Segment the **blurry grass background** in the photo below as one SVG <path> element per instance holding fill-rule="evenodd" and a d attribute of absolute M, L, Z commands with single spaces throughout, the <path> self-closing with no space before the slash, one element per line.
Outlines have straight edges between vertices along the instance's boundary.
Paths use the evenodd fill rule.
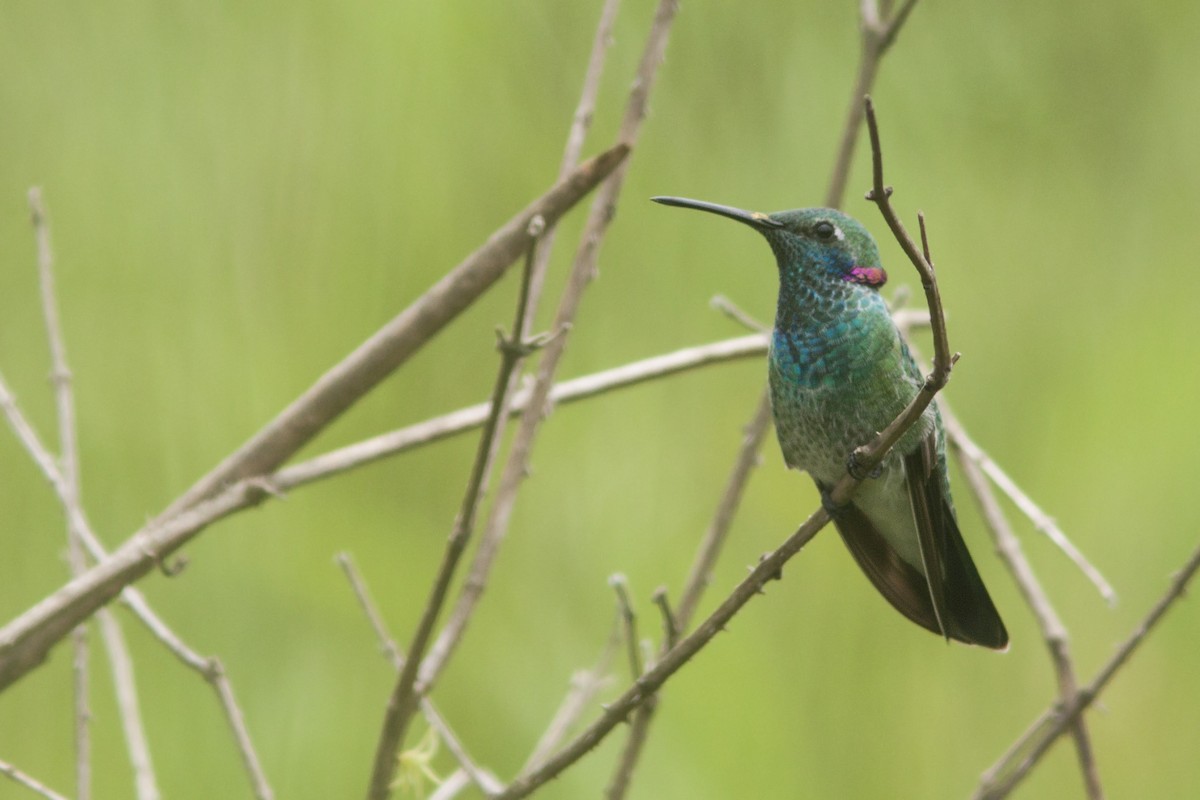
<path fill-rule="evenodd" d="M 77 389 L 84 497 L 93 523 L 114 547 L 553 180 L 599 10 L 598 2 L 326 4 L 321 2 L 52 4 L 6 0 L 0 17 L 0 365 L 47 441 L 55 429 L 24 191 L 44 185 L 56 242 L 61 311 Z M 1195 546 L 1199 519 L 1191 470 L 1197 448 L 1196 217 L 1200 204 L 1198 5 L 1061 3 L 958 4 L 922 2 L 884 64 L 875 91 L 898 209 L 927 212 L 958 365 L 948 396 L 973 435 L 1053 515 L 1122 593 L 1112 612 L 1053 548 L 1018 520 L 1025 547 L 1071 630 L 1082 679 L 1089 679 Z M 961 488 L 962 527 L 1013 635 L 1008 655 L 947 645 L 904 621 L 876 596 L 831 532 L 823 535 L 715 642 L 669 684 L 632 797 L 958 797 L 1054 697 L 1054 679 L 1036 631 Z M 857 61 L 856 2 L 742 5 L 689 0 L 681 10 L 620 210 L 570 344 L 563 378 L 740 332 L 706 304 L 718 291 L 769 320 L 776 284 L 770 252 L 750 231 L 646 203 L 652 193 L 682 194 L 769 211 L 821 202 Z M 489 593 L 436 698 L 478 759 L 507 777 L 520 765 L 565 691 L 570 673 L 595 658 L 613 616 L 608 574 L 625 571 L 643 611 L 643 632 L 657 631 L 648 595 L 660 583 L 677 592 L 763 382 L 763 364 L 746 361 L 561 408 L 545 428 Z M 475 444 L 471 435 L 395 458 L 219 524 L 186 549 L 191 565 L 175 580 L 153 574 L 139 585 L 193 647 L 223 658 L 279 797 L 355 797 L 363 791 L 391 674 L 332 557 L 346 549 L 357 558 L 399 641 L 407 641 L 458 504 Z M 1112 797 L 1168 797 L 1200 782 L 1194 709 L 1200 699 L 1200 612 L 1185 600 L 1089 717 L 1102 777 Z M 247 784 L 210 691 L 134 624 L 127 624 L 160 785 L 172 799 L 248 796 Z M 315 452 L 483 399 L 494 377 L 493 325 L 510 321 L 515 273 L 306 451 Z M 0 435 L 0 616 L 10 620 L 64 581 L 62 523 L 52 495 L 10 435 Z M 49 662 L 0 697 L 0 756 L 73 795 L 68 647 L 60 645 Z M 808 479 L 787 473 L 770 440 L 708 597 L 710 606 L 815 506 Z M 625 0 L 588 152 L 611 141 L 653 8 L 652 0 Z M 128 766 L 99 639 L 95 639 L 96 796 L 131 796 Z M 1072 746 L 1062 741 L 1017 796 L 1057 798 L 1081 795 Z M 611 769 L 619 734 L 542 793 L 547 798 L 597 797 Z M 548 321 L 580 226 L 581 213 L 565 221 L 541 320 Z M 869 165 L 861 148 L 846 207 L 879 232 L 885 227 L 863 199 Z M 894 285 L 916 283 L 894 244 L 880 238 Z"/>

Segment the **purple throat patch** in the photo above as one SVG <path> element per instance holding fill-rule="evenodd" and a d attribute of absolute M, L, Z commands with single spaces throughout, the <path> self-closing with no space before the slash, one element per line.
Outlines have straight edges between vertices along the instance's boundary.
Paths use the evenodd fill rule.
<path fill-rule="evenodd" d="M 869 285 L 875 287 L 882 286 L 887 280 L 887 275 L 885 270 L 881 267 L 868 267 L 854 266 L 842 277 L 846 281 Z"/>

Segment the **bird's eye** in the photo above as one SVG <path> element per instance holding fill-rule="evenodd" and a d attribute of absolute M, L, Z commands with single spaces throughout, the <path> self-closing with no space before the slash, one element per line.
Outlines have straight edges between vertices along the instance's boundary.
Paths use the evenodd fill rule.
<path fill-rule="evenodd" d="M 823 220 L 816 223 L 813 228 L 813 231 L 817 237 L 823 240 L 828 240 L 833 238 L 837 229 L 831 222 Z"/>

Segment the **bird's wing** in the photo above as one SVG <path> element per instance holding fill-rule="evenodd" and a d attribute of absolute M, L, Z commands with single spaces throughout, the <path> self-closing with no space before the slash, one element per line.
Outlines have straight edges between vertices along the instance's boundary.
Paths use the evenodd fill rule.
<path fill-rule="evenodd" d="M 837 510 L 833 518 L 834 525 L 859 566 L 875 587 L 893 607 L 913 622 L 935 633 L 942 634 L 942 628 L 934 609 L 926 579 L 917 569 L 903 559 L 888 542 L 862 510 L 852 502 Z M 828 488 L 817 482 L 823 494 L 828 494 Z"/>
<path fill-rule="evenodd" d="M 924 439 L 921 445 L 904 459 L 907 484 L 928 584 L 930 603 L 946 637 L 995 649 L 1004 649 L 1008 642 L 1007 631 L 980 577 L 958 528 L 956 518 L 948 499 L 937 451 L 936 429 Z"/>
<path fill-rule="evenodd" d="M 918 536 L 921 556 L 933 612 L 937 623 L 936 631 L 949 638 L 949 615 L 947 605 L 943 558 L 946 548 L 944 540 L 946 525 L 941 513 L 942 505 L 932 506 L 928 483 L 940 483 L 939 476 L 934 476 L 934 467 L 937 463 L 936 446 L 936 431 L 931 431 L 918 448 L 904 459 L 906 480 L 913 517 Z"/>
<path fill-rule="evenodd" d="M 932 432 L 919 448 L 905 458 L 906 478 L 915 522 L 917 526 L 923 563 L 929 578 L 903 559 L 860 508 L 852 501 L 837 511 L 832 519 L 843 540 L 861 569 L 889 603 L 912 622 L 946 638 L 995 649 L 1006 649 L 1009 635 L 979 575 L 958 529 L 954 513 L 946 497 L 945 485 L 937 471 L 936 432 Z M 826 495 L 829 488 L 818 482 L 818 486 Z"/>

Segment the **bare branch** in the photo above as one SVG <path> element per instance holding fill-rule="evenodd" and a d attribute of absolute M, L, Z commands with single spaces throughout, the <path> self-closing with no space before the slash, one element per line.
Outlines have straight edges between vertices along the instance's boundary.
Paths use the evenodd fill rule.
<path fill-rule="evenodd" d="M 659 694 L 648 696 L 634 714 L 623 748 L 612 777 L 605 791 L 605 800 L 621 800 L 626 796 L 648 736 L 649 728 L 658 703 Z"/>
<path fill-rule="evenodd" d="M 478 766 L 466 750 L 461 741 L 430 699 L 426 697 L 421 699 L 420 707 L 423 715 L 459 763 L 462 774 L 477 785 L 487 796 L 502 790 L 503 785 L 491 772 Z M 336 560 L 343 570 L 359 603 L 376 635 L 382 651 L 395 670 L 402 670 L 404 658 L 394 640 L 390 635 L 380 612 L 371 597 L 365 582 L 348 553 L 339 553 Z"/>
<path fill-rule="evenodd" d="M 625 160 L 629 147 L 620 143 L 583 164 L 502 226 L 487 241 L 407 308 L 326 373 L 318 381 L 248 441 L 167 508 L 156 522 L 161 522 L 202 499 L 213 497 L 225 486 L 242 478 L 270 473 L 413 354 L 492 285 L 536 238 L 528 234 L 530 222 L 539 215 L 547 226 L 553 224 Z"/>
<path fill-rule="evenodd" d="M 183 664 L 199 673 L 212 685 L 233 732 L 256 794 L 260 800 L 269 800 L 274 794 L 267 783 L 230 686 L 217 660 L 204 658 L 193 651 L 156 615 L 140 592 L 109 577 L 108 569 L 127 566 L 128 559 L 151 554 L 149 570 L 159 559 L 153 557 L 152 537 L 132 543 L 135 551 L 130 557 L 121 554 L 130 548 L 129 542 L 111 559 L 78 504 L 68 505 L 65 482 L 51 456 L 21 412 L 5 381 L 0 375 L 0 404 L 11 427 L 57 493 L 71 521 L 72 529 L 99 565 L 33 609 L 46 609 L 42 618 L 55 620 L 51 634 L 65 624 L 59 615 L 74 611 L 62 596 L 64 592 L 84 582 L 73 602 L 98 596 L 105 597 L 98 607 L 113 596 L 110 592 L 115 588 L 122 601 L 159 641 L 163 643 Z M 197 517 L 190 513 L 174 528 L 168 526 L 165 532 L 176 543 L 171 549 L 178 547 L 206 524 L 204 513 L 216 513 L 214 519 L 229 513 L 231 508 L 249 506 L 252 492 L 262 493 L 249 482 L 242 482 L 230 488 L 217 503 L 213 503 Z M 22 674 L 37 663 L 22 660 L 28 653 L 48 650 L 54 640 L 41 639 L 36 625 L 21 624 L 23 617 L 5 627 L 4 632 L 17 630 L 16 639 L 6 639 L 0 631 L 0 664 L 8 663 Z M 0 690 L 10 682 L 0 669 Z M 149 759 L 131 752 L 136 764 Z M 63 605 L 54 604 L 54 600 L 65 600 Z M 114 665 L 114 675 L 120 670 Z"/>
<path fill-rule="evenodd" d="M 960 427 L 955 436 L 962 457 L 976 463 L 987 477 L 1033 522 L 1035 529 L 1045 535 L 1058 546 L 1091 582 L 1110 607 L 1117 603 L 1117 593 L 1104 576 L 1073 543 L 1059 527 L 1003 470 L 1000 466 L 967 435 L 966 431 Z"/>
<path fill-rule="evenodd" d="M 22 786 L 30 790 L 46 800 L 68 800 L 64 796 L 52 790 L 40 782 L 6 762 L 0 760 L 0 773 Z"/>
<path fill-rule="evenodd" d="M 960 464 L 996 543 L 997 551 L 1008 567 L 1027 603 L 1033 611 L 1050 655 L 1057 678 L 1060 696 L 1064 704 L 1073 703 L 1077 695 L 1077 680 L 1067 631 L 1024 555 L 1019 542 L 1008 523 L 987 479 L 978 465 L 963 454 L 956 435 L 962 433 L 962 428 L 943 402 L 941 409 L 948 436 L 960 459 Z M 1089 798 L 1099 798 L 1103 796 L 1086 725 L 1081 715 L 1072 725 L 1079 760 Z"/>
<path fill-rule="evenodd" d="M 592 749 L 635 709 L 649 698 L 676 672 L 721 631 L 746 603 L 763 593 L 761 588 L 779 573 L 786 562 L 799 551 L 829 520 L 828 512 L 820 508 L 776 550 L 765 556 L 722 603 L 694 630 L 681 640 L 606 708 L 601 716 L 559 751 L 535 769 L 515 779 L 498 798 L 512 800 L 526 796 L 557 775 Z"/>
<path fill-rule="evenodd" d="M 944 313 L 932 265 L 926 260 L 909 235 L 890 204 L 891 188 L 884 185 L 881 144 L 874 109 L 870 97 L 865 97 L 864 104 L 873 157 L 873 188 L 866 194 L 867 199 L 876 203 L 894 236 L 920 275 L 929 312 L 934 345 L 933 368 L 907 409 L 869 444 L 856 448 L 854 455 L 863 474 L 867 474 L 879 464 L 909 426 L 919 419 L 935 396 L 945 385 L 958 354 L 950 354 L 945 326 Z M 839 505 L 847 501 L 857 484 L 853 476 L 846 474 L 830 493 L 831 502 Z"/>
<path fill-rule="evenodd" d="M 961 467 L 995 543 L 997 552 L 1011 573 L 1023 597 L 1033 612 L 1048 650 L 1055 672 L 1062 704 L 1068 705 L 1074 702 L 1078 693 L 1076 671 L 1071 653 L 1068 633 L 1022 550 L 1019 540 L 1013 532 L 993 490 L 978 462 L 965 450 L 964 443 L 970 443 L 964 428 L 952 412 L 944 397 L 939 396 L 938 404 L 952 452 L 957 456 Z M 1072 724 L 1072 732 L 1088 797 L 1094 800 L 1104 797 L 1086 724 L 1081 715 Z M 911 348 L 915 357 L 920 357 L 915 348 Z M 928 247 L 924 251 L 928 259 Z"/>
<path fill-rule="evenodd" d="M 620 573 L 610 576 L 609 583 L 616 593 L 618 614 L 622 622 L 629 662 L 631 679 L 636 680 L 643 672 L 641 653 L 636 621 L 636 615 L 629 595 L 627 578 Z"/>
<path fill-rule="evenodd" d="M 669 649 L 674 646 L 678 639 L 679 633 L 675 616 L 671 608 L 666 587 L 659 586 L 652 595 L 652 600 L 660 610 L 663 626 L 665 649 Z"/>
<path fill-rule="evenodd" d="M 134 773 L 136 795 L 139 800 L 157 800 L 161 795 L 159 791 L 151 758 L 149 744 L 143 724 L 135 683 L 133 663 L 121 630 L 110 609 L 100 609 L 98 618 L 107 652 L 112 667 L 115 690 L 127 746 Z"/>
<path fill-rule="evenodd" d="M 996 800 L 1007 796 L 1049 750 L 1052 744 L 1070 727 L 1074 720 L 1096 701 L 1110 682 L 1147 638 L 1173 604 L 1183 596 L 1188 584 L 1200 567 L 1200 547 L 1196 547 L 1165 592 L 1089 684 L 1079 689 L 1072 704 L 1057 703 L 1048 708 L 1027 730 L 998 762 L 984 772 L 974 797 L 978 800 Z"/>
<path fill-rule="evenodd" d="M 387 627 L 377 606 L 372 599 L 366 584 L 349 554 L 343 551 L 334 558 L 342 568 L 360 606 L 367 618 L 376 636 L 381 650 L 387 659 L 398 672 L 402 668 L 404 658 L 394 640 L 388 632 Z"/>
<path fill-rule="evenodd" d="M 40 187 L 32 187 L 28 193 L 28 201 L 36 243 L 41 302 L 52 362 L 51 377 L 56 403 L 59 438 L 59 469 L 63 477 L 63 502 L 65 506 L 79 508 L 78 452 L 72 384 L 58 312 L 54 281 L 54 260 L 48 220 Z M 87 627 L 81 624 L 73 631 L 73 685 L 75 708 L 76 800 L 88 800 L 91 796 L 91 760 L 88 659 L 89 655 Z M 67 558 L 72 576 L 77 576 L 87 569 L 87 562 L 78 534 L 74 532 L 68 512 L 67 535 Z"/>
<path fill-rule="evenodd" d="M 479 427 L 489 415 L 490 403 L 484 402 L 344 447 L 284 468 L 266 480 L 279 490 L 286 491 Z M 761 335 L 739 337 L 686 348 L 555 384 L 549 394 L 550 405 L 558 406 L 709 365 L 764 355 L 767 347 L 767 339 Z M 521 413 L 529 408 L 531 393 L 528 389 L 516 392 L 509 406 L 509 414 Z"/>
<path fill-rule="evenodd" d="M 915 4 L 915 0 L 907 0 L 899 11 L 889 17 L 887 8 L 882 15 L 875 0 L 862 0 L 860 7 L 861 46 L 858 71 L 849 106 L 842 130 L 840 142 L 825 201 L 826 206 L 837 208 L 842 205 L 858 134 L 863 121 L 863 111 L 862 98 L 871 91 L 882 58 L 893 43 Z"/>
<path fill-rule="evenodd" d="M 540 766 L 554 751 L 591 705 L 594 698 L 612 682 L 607 672 L 622 638 L 620 620 L 615 618 L 612 629 L 599 657 L 590 669 L 576 671 L 571 677 L 570 688 L 519 774 L 523 775 Z"/>
<path fill-rule="evenodd" d="M 407 650 L 406 659 L 388 700 L 382 728 L 377 745 L 368 795 L 373 800 L 382 800 L 390 794 L 396 770 L 396 758 L 421 697 L 427 693 L 429 684 L 417 686 L 418 672 L 433 634 L 434 627 L 443 607 L 459 562 L 474 531 L 476 514 L 483 496 L 500 437 L 500 425 L 509 401 L 512 378 L 524 358 L 534 347 L 520 336 L 527 317 L 534 252 L 532 242 L 527 252 L 521 287 L 518 293 L 512 337 L 500 342 L 501 362 L 495 382 L 489 417 L 485 422 L 460 509 L 448 541 L 428 599 Z M 533 216 L 529 234 L 535 238 L 544 232 L 545 222 L 540 216 Z"/>
<path fill-rule="evenodd" d="M 560 165 L 559 178 L 565 178 L 577 166 L 587 134 L 591 127 L 608 49 L 612 41 L 612 33 L 619 7 L 619 0 L 605 0 L 595 34 L 577 106 L 573 115 Z M 534 252 L 534 262 L 529 293 L 529 320 L 537 308 L 541 297 L 545 276 L 557 233 L 557 225 L 551 224 L 546 231 L 537 241 Z M 531 332 L 527 323 L 519 332 L 522 337 L 528 337 Z M 514 382 L 519 378 L 519 374 L 514 374 Z"/>
<path fill-rule="evenodd" d="M 770 327 L 754 318 L 729 299 L 723 295 L 716 295 L 710 301 L 711 306 L 744 327 L 752 331 L 762 333 L 769 331 Z"/>
<path fill-rule="evenodd" d="M 453 611 L 421 668 L 421 681 L 428 686 L 434 683 L 460 641 L 486 586 L 492 564 L 506 534 L 519 487 L 528 471 L 529 459 L 546 410 L 555 374 L 569 338 L 568 334 L 585 290 L 595 275 L 599 249 L 613 217 L 628 161 L 615 168 L 596 193 L 551 330 L 564 332 L 547 346 L 540 360 L 530 397 L 501 475 L 493 504 L 468 577 Z M 670 27 L 677 9 L 677 0 L 660 0 L 618 134 L 619 140 L 631 148 L 635 145 L 644 119 L 647 101 L 666 47 Z"/>
<path fill-rule="evenodd" d="M 674 618 L 675 628 L 679 631 L 687 631 L 704 592 L 710 583 L 713 569 L 727 538 L 751 473 L 758 464 L 761 446 L 771 425 L 771 404 L 769 392 L 764 388 L 753 415 L 744 428 L 741 445 L 712 519 L 701 542 L 684 584 Z"/>
<path fill-rule="evenodd" d="M 717 510 L 704 536 L 685 582 L 678 611 L 666 619 L 667 634 L 659 653 L 665 653 L 675 646 L 680 631 L 686 631 L 704 592 L 711 581 L 711 574 L 731 527 L 751 472 L 759 462 L 759 454 L 763 440 L 771 424 L 771 406 L 769 393 L 764 390 L 754 415 L 745 427 L 743 439 L 734 465 L 718 504 Z M 607 790 L 607 800 L 619 800 L 625 796 L 648 735 L 648 730 L 658 706 L 657 697 L 652 697 L 640 705 L 634 715 L 627 740 Z M 662 596 L 665 605 L 665 592 Z"/>
<path fill-rule="evenodd" d="M 494 234 L 487 243 L 406 310 L 341 362 L 238 451 L 223 462 L 156 519 L 131 536 L 104 563 L 98 564 L 0 629 L 0 691 L 43 662 L 50 648 L 128 585 L 148 573 L 216 518 L 261 501 L 272 487 L 256 471 L 273 469 L 410 355 L 489 286 L 530 241 L 526 225 L 539 213 L 548 222 L 559 217 L 626 158 L 628 146 L 620 144 L 587 162 Z M 0 406 L 12 398 L 6 387 L 0 394 Z"/>

